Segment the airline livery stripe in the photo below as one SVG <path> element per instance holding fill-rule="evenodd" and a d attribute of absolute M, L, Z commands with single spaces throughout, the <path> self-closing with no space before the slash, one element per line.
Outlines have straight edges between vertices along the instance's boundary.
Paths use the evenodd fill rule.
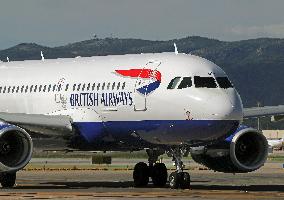
<path fill-rule="evenodd" d="M 131 69 L 129 70 L 114 70 L 118 73 L 123 76 L 133 77 L 138 78 L 155 78 L 156 80 L 161 82 L 161 74 L 160 72 L 156 70 L 146 69 Z"/>

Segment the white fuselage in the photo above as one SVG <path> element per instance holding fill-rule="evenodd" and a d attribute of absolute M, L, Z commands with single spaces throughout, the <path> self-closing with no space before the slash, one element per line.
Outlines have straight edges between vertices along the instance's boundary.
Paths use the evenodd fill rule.
<path fill-rule="evenodd" d="M 1 76 L 0 91 L 0 112 L 57 115 L 68 115 L 72 117 L 75 126 L 81 128 L 82 124 L 88 126 L 82 131 L 85 138 L 90 142 L 106 136 L 110 136 L 118 140 L 134 134 L 145 141 L 157 144 L 169 144 L 192 143 L 213 140 L 227 136 L 230 132 L 235 130 L 242 118 L 243 113 L 241 100 L 234 87 L 222 88 L 215 77 L 227 77 L 223 70 L 211 62 L 196 56 L 180 54 L 176 55 L 172 53 L 162 53 L 160 54 L 149 54 L 93 57 L 85 58 L 60 59 L 40 61 L 28 61 L 4 63 L 0 64 Z M 216 87 L 195 87 L 197 77 L 209 77 L 215 80 Z M 185 76 L 192 80 L 192 86 L 188 85 L 182 88 L 178 88 Z M 178 76 L 172 88 L 168 88 L 171 81 Z M 143 93 L 137 89 L 143 88 L 149 92 Z M 148 77 L 143 76 L 144 70 L 148 70 Z M 103 124 L 103 128 L 97 128 L 96 124 Z M 150 83 L 153 88 L 150 92 Z M 137 74 L 137 70 L 143 72 Z"/>

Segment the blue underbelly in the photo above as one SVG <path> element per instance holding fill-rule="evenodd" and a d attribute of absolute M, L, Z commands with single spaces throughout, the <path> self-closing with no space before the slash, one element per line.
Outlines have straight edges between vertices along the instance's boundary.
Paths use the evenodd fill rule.
<path fill-rule="evenodd" d="M 186 143 L 193 144 L 215 140 L 227 137 L 235 131 L 239 125 L 239 121 L 229 120 L 145 120 L 143 121 L 110 121 L 102 123 L 103 122 L 75 122 L 74 125 L 79 132 L 89 143 L 97 142 L 98 140 L 102 140 L 106 138 L 111 138 L 115 141 L 133 141 L 133 138 L 141 139 L 154 144 L 175 144 Z"/>

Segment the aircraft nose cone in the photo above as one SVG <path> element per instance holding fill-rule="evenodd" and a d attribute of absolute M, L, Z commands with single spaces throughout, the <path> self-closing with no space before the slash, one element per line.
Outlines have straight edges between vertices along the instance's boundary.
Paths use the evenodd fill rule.
<path fill-rule="evenodd" d="M 226 90 L 222 89 L 216 89 L 212 90 L 208 89 L 204 90 L 196 90 L 190 93 L 187 97 L 189 97 L 191 104 L 188 110 L 192 111 L 193 115 L 193 118 L 198 119 L 221 120 L 228 120 L 241 121 L 243 117 L 243 108 L 241 100 L 239 95 L 235 89 L 231 88 Z"/>
<path fill-rule="evenodd" d="M 240 97 L 237 92 L 233 89 L 229 90 L 227 90 L 222 93 L 222 94 L 215 97 L 213 101 L 216 103 L 216 106 L 213 111 L 212 115 L 215 115 L 216 118 L 228 120 L 242 120 L 242 112 L 243 114 L 242 108 L 243 110 L 242 105 Z"/>

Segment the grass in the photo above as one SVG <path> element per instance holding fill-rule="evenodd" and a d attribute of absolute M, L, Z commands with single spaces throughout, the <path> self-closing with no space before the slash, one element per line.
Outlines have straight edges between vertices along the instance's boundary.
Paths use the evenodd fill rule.
<path fill-rule="evenodd" d="M 136 152 L 105 152 L 107 153 L 101 152 L 71 152 L 67 153 L 61 152 L 34 152 L 33 154 L 33 158 L 90 158 L 93 156 L 110 156 L 113 158 L 120 158 L 135 159 L 133 158 L 139 159 L 143 158 L 148 158 L 147 153 L 144 151 L 140 151 Z M 165 157 L 166 155 L 162 156 Z"/>
<path fill-rule="evenodd" d="M 86 170 L 103 171 L 126 171 L 130 170 L 130 171 L 134 169 L 134 165 L 112 165 L 114 164 L 109 165 L 105 164 L 97 165 L 86 164 L 82 165 L 66 165 L 54 164 L 50 165 L 46 164 L 47 165 L 41 164 L 36 164 L 30 163 L 22 170 L 27 171 L 77 171 L 82 170 L 82 171 Z M 195 169 L 203 170 L 207 170 L 207 168 L 205 167 L 187 166 L 186 165 L 185 170 L 197 170 Z M 167 169 L 172 171 L 175 170 L 175 167 L 171 165 L 167 165 Z"/>
<path fill-rule="evenodd" d="M 284 161 L 284 155 L 283 155 L 272 154 L 268 156 L 268 160 L 271 161 L 280 161 L 278 162 L 283 161 Z"/>

